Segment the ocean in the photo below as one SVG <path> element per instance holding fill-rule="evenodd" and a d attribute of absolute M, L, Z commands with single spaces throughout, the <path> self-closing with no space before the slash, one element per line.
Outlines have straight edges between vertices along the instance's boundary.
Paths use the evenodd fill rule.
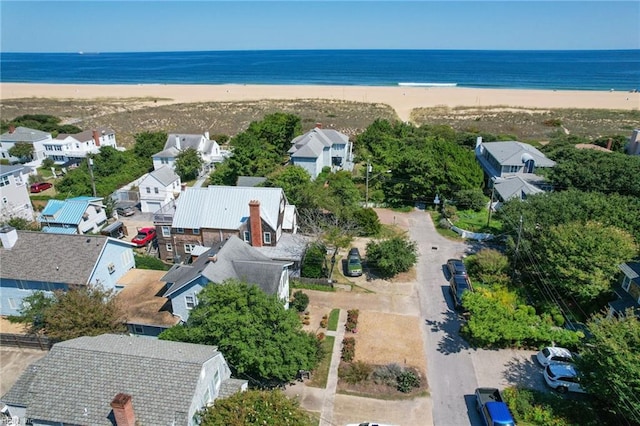
<path fill-rule="evenodd" d="M 0 53 L 0 82 L 95 84 L 277 84 L 282 85 L 449 86 L 487 88 L 513 88 L 567 90 L 640 90 L 640 50 L 556 51 L 484 51 L 450 50 L 300 50 L 278 51 L 261 51 L 151 52 L 129 53 Z"/>

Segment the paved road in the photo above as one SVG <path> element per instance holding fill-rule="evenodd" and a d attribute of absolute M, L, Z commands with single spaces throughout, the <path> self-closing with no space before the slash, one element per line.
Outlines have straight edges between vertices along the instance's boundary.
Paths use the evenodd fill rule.
<path fill-rule="evenodd" d="M 502 388 L 510 384 L 520 383 L 540 385 L 541 381 L 540 371 L 532 361 L 533 352 L 505 350 L 495 351 L 473 349 L 458 334 L 461 322 L 454 310 L 444 269 L 447 259 L 459 257 L 474 252 L 475 248 L 469 243 L 447 240 L 438 234 L 430 218 L 425 212 L 416 210 L 409 216 L 409 225 L 410 237 L 417 242 L 420 255 L 417 268 L 418 294 L 420 301 L 421 315 L 425 319 L 424 336 L 425 351 L 427 359 L 427 375 L 430 387 L 433 407 L 433 425 L 441 426 L 479 425 L 483 424 L 475 408 L 473 396 L 476 387 L 488 386 Z"/>

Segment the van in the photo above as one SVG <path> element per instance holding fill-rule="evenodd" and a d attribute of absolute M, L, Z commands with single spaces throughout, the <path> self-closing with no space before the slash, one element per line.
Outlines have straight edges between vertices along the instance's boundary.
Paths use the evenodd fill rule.
<path fill-rule="evenodd" d="M 347 275 L 353 277 L 357 276 L 361 276 L 363 272 L 362 266 L 362 262 L 358 248 L 351 248 L 351 249 L 347 258 Z"/>

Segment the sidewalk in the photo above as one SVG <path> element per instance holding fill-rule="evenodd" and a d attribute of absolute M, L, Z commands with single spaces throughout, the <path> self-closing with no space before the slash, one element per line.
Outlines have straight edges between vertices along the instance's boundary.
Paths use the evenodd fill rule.
<path fill-rule="evenodd" d="M 341 359 L 341 355 L 342 341 L 344 337 L 347 313 L 343 308 L 340 311 L 338 323 L 336 331 L 327 331 L 327 336 L 335 336 L 334 344 L 325 392 L 323 401 L 319 426 L 334 426 L 335 424 L 333 420 L 335 400 L 338 378 L 338 369 Z"/>

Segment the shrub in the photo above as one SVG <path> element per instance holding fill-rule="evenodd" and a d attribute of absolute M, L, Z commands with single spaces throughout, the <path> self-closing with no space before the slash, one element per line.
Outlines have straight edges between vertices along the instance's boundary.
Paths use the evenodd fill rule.
<path fill-rule="evenodd" d="M 346 362 L 350 362 L 354 359 L 355 355 L 355 339 L 352 337 L 347 337 L 343 339 L 342 345 L 341 356 L 342 360 Z"/>
<path fill-rule="evenodd" d="M 168 270 L 169 266 L 156 257 L 144 255 L 135 255 L 135 263 L 137 269 L 158 270 Z"/>
<path fill-rule="evenodd" d="M 355 332 L 356 328 L 357 330 L 357 325 L 359 313 L 359 309 L 351 309 L 353 310 L 348 310 L 348 314 L 347 319 L 345 326 L 346 330 L 350 332 Z"/>
<path fill-rule="evenodd" d="M 320 341 L 324 340 L 326 336 L 325 337 L 325 333 L 321 332 L 319 333 L 318 333 L 316 337 L 317 337 L 318 341 Z"/>
<path fill-rule="evenodd" d="M 309 246 L 304 256 L 301 268 L 301 276 L 309 278 L 322 278 L 326 277 L 327 268 L 326 267 L 326 247 L 320 243 L 314 243 Z"/>
<path fill-rule="evenodd" d="M 457 209 L 455 206 L 451 205 L 445 205 L 442 210 L 442 215 L 446 218 L 450 219 L 452 222 L 456 222 L 458 220 L 457 213 Z"/>
<path fill-rule="evenodd" d="M 397 364 L 393 363 L 382 366 L 377 367 L 372 374 L 372 378 L 375 384 L 381 384 L 389 386 L 397 386 L 397 382 L 398 378 L 403 372 L 403 368 Z"/>
<path fill-rule="evenodd" d="M 348 383 L 352 384 L 356 384 L 364 381 L 368 379 L 374 369 L 368 364 L 361 361 L 357 361 L 357 362 L 341 366 L 339 369 L 339 377 Z"/>
<path fill-rule="evenodd" d="M 481 189 L 476 188 L 476 189 L 461 190 L 455 193 L 456 205 L 457 209 L 463 209 L 461 210 L 471 209 L 477 212 L 482 210 L 486 208 L 487 204 L 487 197 L 483 193 Z"/>
<path fill-rule="evenodd" d="M 378 242 L 374 241 L 370 241 L 367 245 L 366 249 L 368 266 L 375 271 L 375 274 L 383 278 L 388 278 L 407 271 L 417 263 L 417 248 L 416 243 L 403 236 L 397 236 L 389 239 Z"/>
<path fill-rule="evenodd" d="M 299 290 L 293 293 L 293 300 L 290 305 L 298 312 L 304 312 L 307 307 L 309 302 L 309 298 L 307 294 Z"/>
<path fill-rule="evenodd" d="M 450 223 L 446 218 L 443 218 L 438 221 L 438 226 L 443 229 L 449 229 L 451 228 L 451 224 Z"/>
<path fill-rule="evenodd" d="M 361 209 L 358 209 L 353 212 L 353 218 L 357 224 L 358 229 L 357 231 L 359 236 L 373 236 L 379 234 L 381 228 L 381 224 L 376 212 L 371 208 L 365 208 Z"/>
<path fill-rule="evenodd" d="M 398 376 L 397 381 L 397 389 L 401 392 L 406 393 L 411 392 L 412 389 L 420 386 L 420 377 L 414 372 L 410 370 L 405 370 Z"/>
<path fill-rule="evenodd" d="M 320 327 L 323 328 L 327 328 L 328 324 L 328 315 L 325 314 L 322 318 L 320 322 Z"/>

